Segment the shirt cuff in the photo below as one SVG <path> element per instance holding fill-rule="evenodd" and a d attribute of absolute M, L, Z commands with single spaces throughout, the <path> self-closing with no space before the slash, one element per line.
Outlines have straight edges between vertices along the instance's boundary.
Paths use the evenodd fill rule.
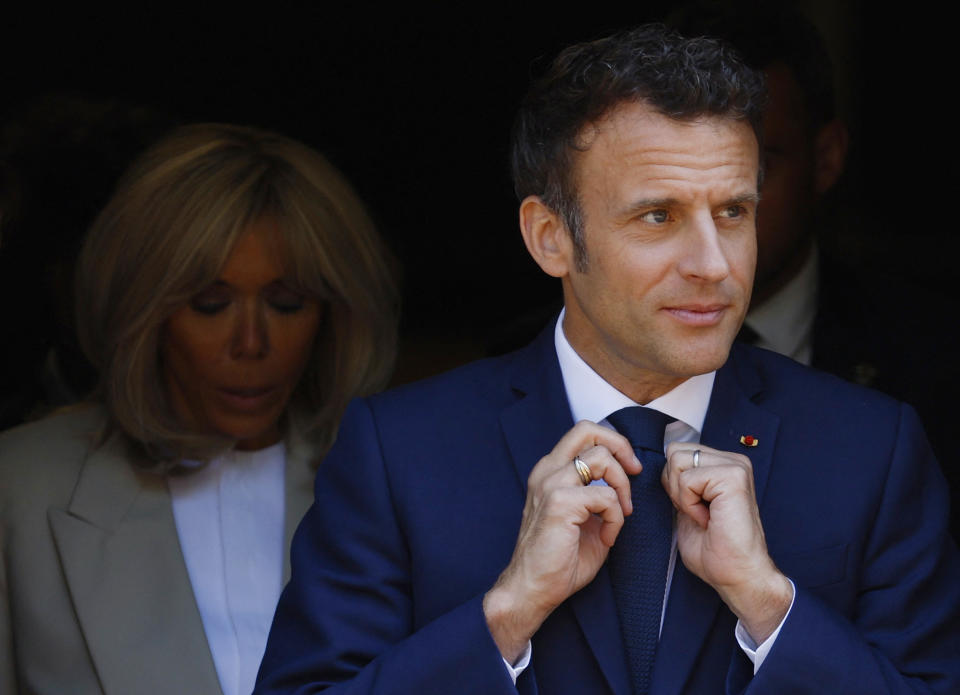
<path fill-rule="evenodd" d="M 796 594 L 795 584 L 789 579 L 793 593 L 790 606 L 783 619 L 767 639 L 758 645 L 754 641 L 738 619 L 735 634 L 739 646 L 754 665 L 753 673 L 756 675 L 773 646 L 782 628 L 789 616 L 795 600 Z"/>
<path fill-rule="evenodd" d="M 515 665 L 512 665 L 503 658 L 503 662 L 515 686 L 519 676 L 529 665 L 532 652 L 532 644 L 529 640 L 524 650 L 518 659 Z"/>

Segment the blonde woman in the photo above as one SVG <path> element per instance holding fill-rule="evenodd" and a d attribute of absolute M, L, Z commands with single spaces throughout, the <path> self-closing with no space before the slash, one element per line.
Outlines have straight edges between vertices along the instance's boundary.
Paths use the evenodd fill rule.
<path fill-rule="evenodd" d="M 140 157 L 122 179 L 114 196 L 93 225 L 79 261 L 77 292 L 80 342 L 102 375 L 94 403 L 0 435 L 0 693 L 248 693 L 252 689 L 275 603 L 288 572 L 287 547 L 295 524 L 310 502 L 315 465 L 330 445 L 347 401 L 384 385 L 394 359 L 397 296 L 387 256 L 360 201 L 339 173 L 317 153 L 291 139 L 248 128 L 207 123 L 178 129 Z"/>

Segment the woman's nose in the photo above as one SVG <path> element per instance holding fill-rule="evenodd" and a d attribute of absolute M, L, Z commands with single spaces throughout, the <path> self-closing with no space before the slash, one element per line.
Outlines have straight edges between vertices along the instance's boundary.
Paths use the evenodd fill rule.
<path fill-rule="evenodd" d="M 232 355 L 236 358 L 258 359 L 264 357 L 269 351 L 269 332 L 264 310 L 254 302 L 243 306 L 239 316 L 233 339 L 232 350 Z"/>

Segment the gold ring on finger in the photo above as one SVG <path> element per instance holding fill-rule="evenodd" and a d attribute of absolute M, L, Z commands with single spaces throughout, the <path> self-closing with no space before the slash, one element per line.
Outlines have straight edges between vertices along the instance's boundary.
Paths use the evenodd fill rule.
<path fill-rule="evenodd" d="M 573 460 L 573 464 L 576 469 L 581 481 L 584 486 L 589 485 L 592 481 L 592 475 L 589 467 L 578 455 Z"/>

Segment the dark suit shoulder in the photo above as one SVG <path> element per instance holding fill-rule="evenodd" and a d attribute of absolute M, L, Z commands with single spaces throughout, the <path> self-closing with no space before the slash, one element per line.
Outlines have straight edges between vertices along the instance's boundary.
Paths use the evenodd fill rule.
<path fill-rule="evenodd" d="M 514 366 L 525 351 L 522 350 L 502 356 L 475 361 L 438 375 L 380 393 L 368 399 L 372 410 L 378 415 L 400 417 L 405 420 L 414 420 L 424 416 L 447 412 L 467 412 L 499 406 L 514 399 L 510 384 Z"/>
<path fill-rule="evenodd" d="M 737 371 L 748 376 L 739 383 L 751 386 L 744 395 L 760 409 L 776 416 L 775 448 L 766 485 L 768 498 L 778 502 L 764 509 L 766 523 L 771 521 L 771 529 L 779 528 L 777 518 L 789 529 L 791 515 L 802 515 L 804 505 L 815 504 L 824 519 L 837 515 L 836 523 L 823 526 L 830 529 L 813 548 L 847 543 L 850 538 L 869 535 L 868 527 L 846 536 L 833 532 L 848 523 L 870 523 L 889 494 L 888 481 L 908 478 L 925 491 L 929 503 L 941 504 L 944 488 L 920 419 L 912 407 L 879 392 L 849 382 L 762 349 L 739 345 L 731 356 Z M 790 533 L 773 533 L 769 543 L 780 551 L 792 545 Z M 849 500 L 849 489 L 857 489 L 861 510 L 842 523 L 854 507 Z M 840 475 L 845 485 L 824 485 L 824 481 L 836 480 Z"/>
<path fill-rule="evenodd" d="M 385 392 L 354 403 L 348 409 L 342 422 L 337 442 L 324 464 L 346 457 L 354 461 L 362 450 L 374 456 L 383 466 L 389 479 L 399 481 L 392 489 L 412 491 L 412 487 L 402 482 L 410 479 L 429 480 L 442 487 L 461 485 L 477 476 L 485 477 L 484 467 L 475 465 L 478 461 L 503 463 L 499 470 L 513 482 L 516 475 L 505 437 L 504 418 L 536 428 L 549 442 L 536 445 L 523 459 L 532 461 L 548 452 L 562 433 L 572 425 L 565 400 L 551 336 L 543 337 L 519 352 L 468 364 L 443 374 Z M 549 416 L 541 406 L 532 409 L 541 420 L 546 418 L 553 428 L 529 420 L 530 412 L 525 408 L 522 415 L 513 410 L 517 405 L 534 401 L 566 412 L 566 418 Z M 424 491 L 425 486 L 418 483 L 417 490 Z"/>
<path fill-rule="evenodd" d="M 950 331 L 943 328 L 942 312 L 949 300 L 943 296 L 895 277 L 870 274 L 832 264 L 823 264 L 818 311 L 814 333 L 813 365 L 858 383 L 887 393 L 914 406 L 926 419 L 937 419 L 942 441 L 949 441 L 950 427 L 946 415 L 951 409 L 951 397 L 960 381 L 960 369 L 954 357 L 960 349 L 960 340 Z"/>
<path fill-rule="evenodd" d="M 910 406 L 877 391 L 848 382 L 833 375 L 803 365 L 773 352 L 748 346 L 737 346 L 732 354 L 732 361 L 738 374 L 737 380 L 747 391 L 743 394 L 759 407 L 777 417 L 777 446 L 780 451 L 800 452 L 805 466 L 816 467 L 810 461 L 815 458 L 825 466 L 852 466 L 868 480 L 881 481 L 886 477 L 885 467 L 891 462 L 891 455 L 903 442 L 902 437 L 918 438 L 918 451 L 930 452 L 922 426 L 916 413 Z M 831 457 L 823 457 L 822 451 L 831 451 Z"/>
<path fill-rule="evenodd" d="M 852 408 L 872 410 L 879 416 L 883 414 L 893 416 L 901 406 L 899 401 L 879 391 L 852 383 L 833 374 L 801 364 L 787 357 L 765 349 L 737 343 L 731 355 L 731 359 L 743 381 L 757 383 L 757 397 L 769 406 L 782 403 L 790 413 L 807 405 L 813 408 L 829 408 L 837 410 Z M 751 370 L 755 371 L 755 376 L 750 375 Z"/>

